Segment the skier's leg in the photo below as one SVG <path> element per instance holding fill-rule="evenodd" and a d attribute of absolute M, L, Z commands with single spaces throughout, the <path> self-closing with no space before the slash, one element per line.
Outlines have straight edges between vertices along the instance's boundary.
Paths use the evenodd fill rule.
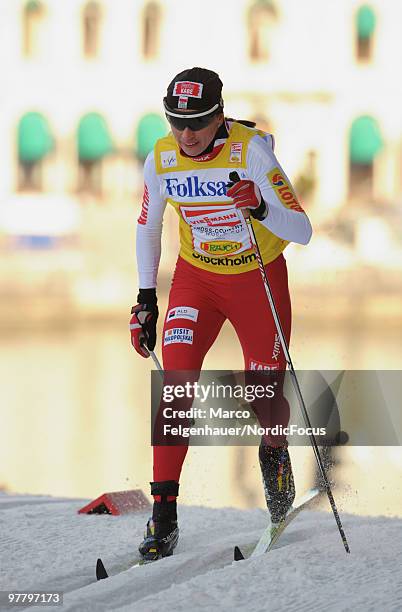
<path fill-rule="evenodd" d="M 168 313 L 175 309 L 179 311 L 185 306 L 188 310 L 197 311 L 197 321 L 181 320 L 165 320 L 163 331 L 164 344 L 163 349 L 164 379 L 164 385 L 175 387 L 179 385 L 185 386 L 186 382 L 193 383 L 198 379 L 202 363 L 205 355 L 217 336 L 224 320 L 223 316 L 211 310 L 204 305 L 194 296 L 194 292 L 182 292 L 179 296 L 173 295 L 169 302 Z M 185 397 L 166 403 L 162 400 L 155 420 L 153 453 L 154 461 L 153 473 L 155 482 L 170 480 L 179 482 L 182 467 L 188 448 L 188 438 L 179 437 L 176 441 L 173 435 L 164 434 L 164 426 L 175 428 L 179 426 L 187 427 L 191 424 L 187 418 L 164 418 L 163 413 L 164 408 L 170 407 L 178 411 L 185 411 L 191 408 L 193 397 Z M 185 330 L 176 342 L 174 337 L 173 342 L 165 343 L 166 338 L 169 339 L 169 332 L 174 336 L 176 329 Z M 180 337 L 185 338 L 188 343 L 179 342 Z"/>
<path fill-rule="evenodd" d="M 254 278 L 254 273 L 248 273 L 240 279 L 241 286 L 236 286 L 237 300 L 231 300 L 231 312 L 228 316 L 235 328 L 243 348 L 246 374 L 246 384 L 260 385 L 274 384 L 275 394 L 271 401 L 266 398 L 256 400 L 251 404 L 261 426 L 265 429 L 277 426 L 282 428 L 288 425 L 290 411 L 288 402 L 283 393 L 283 387 L 286 363 L 258 269 Z M 287 511 L 293 502 L 295 494 L 291 463 L 286 438 L 283 434 L 273 435 L 266 433 L 262 438 L 259 450 L 259 459 L 268 509 L 274 522 L 278 521 Z M 287 342 L 289 344 L 291 325 L 291 307 L 287 281 L 286 261 L 281 254 L 276 260 L 266 266 L 266 270 Z"/>
<path fill-rule="evenodd" d="M 196 381 L 205 356 L 218 334 L 226 317 L 218 309 L 219 302 L 213 289 L 214 275 L 198 270 L 180 258 L 175 271 L 169 298 L 169 303 L 164 323 L 162 339 L 162 350 L 164 370 L 164 384 L 176 384 Z M 179 444 L 175 444 L 173 439 L 163 435 L 162 440 L 169 443 L 154 445 L 154 481 L 179 481 L 181 470 L 188 448 L 182 437 Z M 189 426 L 186 419 L 163 419 L 163 406 L 162 401 L 157 418 L 157 431 L 163 432 L 163 424 Z M 174 410 L 188 410 L 192 403 L 192 398 L 185 397 L 174 402 Z"/>
<path fill-rule="evenodd" d="M 236 331 L 242 346 L 246 373 L 246 383 L 254 386 L 258 384 L 266 385 L 275 383 L 275 395 L 271 402 L 268 398 L 257 399 L 251 404 L 261 425 L 265 428 L 273 427 L 276 425 L 284 427 L 288 424 L 290 411 L 288 402 L 283 395 L 283 387 L 286 364 L 270 308 L 258 270 L 240 275 L 233 284 L 233 294 L 230 304 L 230 310 L 227 314 Z M 277 259 L 267 265 L 266 269 L 287 341 L 289 344 L 291 327 L 291 307 L 287 279 L 286 261 L 281 254 Z M 280 446 L 286 440 L 284 435 L 273 436 L 268 433 L 263 437 L 268 444 Z"/>
<path fill-rule="evenodd" d="M 162 338 L 162 350 L 164 369 L 164 385 L 176 385 L 197 380 L 205 356 L 221 329 L 225 316 L 219 311 L 211 284 L 212 278 L 179 259 L 176 269 L 169 298 L 169 303 L 164 323 Z M 145 538 L 139 549 L 144 558 L 149 560 L 172 554 L 178 540 L 177 510 L 176 499 L 178 492 L 181 469 L 188 449 L 188 438 L 180 438 L 177 442 L 173 436 L 162 435 L 164 423 L 173 426 L 181 425 L 185 427 L 189 425 L 188 419 L 165 419 L 163 415 L 165 404 L 162 398 L 156 418 L 153 435 L 154 481 L 151 485 L 151 493 L 154 497 L 153 516 L 148 522 Z M 189 410 L 193 401 L 191 397 L 183 397 L 168 405 L 175 410 Z"/>

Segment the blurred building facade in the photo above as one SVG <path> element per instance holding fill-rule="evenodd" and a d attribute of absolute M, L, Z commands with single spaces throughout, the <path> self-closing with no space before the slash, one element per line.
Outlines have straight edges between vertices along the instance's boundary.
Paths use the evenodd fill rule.
<path fill-rule="evenodd" d="M 172 76 L 187 67 L 198 65 L 214 68 L 223 78 L 226 116 L 256 120 L 259 127 L 275 134 L 277 155 L 309 212 L 316 232 L 308 248 L 292 245 L 287 251 L 295 315 L 304 323 L 296 326 L 296 360 L 310 367 L 397 367 L 400 362 L 400 330 L 386 324 L 401 320 L 402 274 L 402 89 L 396 72 L 401 51 L 402 3 L 398 0 L 205 0 L 201 3 L 190 0 L 0 0 L 0 331 L 2 335 L 6 409 L 2 464 L 11 488 L 74 495 L 127 486 L 125 481 L 116 485 L 115 474 L 138 462 L 137 449 L 145 441 L 144 394 L 148 365 L 131 363 L 126 333 L 127 313 L 136 296 L 134 233 L 142 195 L 142 161 L 156 138 L 168 131 L 160 103 Z M 177 251 L 176 218 L 167 210 L 161 272 L 170 278 Z M 389 476 L 389 499 L 395 499 L 395 472 L 362 449 L 365 469 L 349 480 L 355 482 L 369 473 L 371 488 L 375 468 Z M 226 335 L 209 366 L 241 364 L 238 342 Z M 118 333 L 93 325 L 94 314 L 119 316 Z M 35 333 L 38 320 L 58 322 L 56 341 Z M 189 482 L 206 473 L 204 459 L 188 475 Z M 31 450 L 33 441 L 58 428 L 61 432 Z M 148 453 L 141 464 L 140 486 L 148 479 Z M 74 325 L 81 315 L 91 315 L 90 324 Z M 348 325 L 340 326 L 337 317 L 345 315 Z M 400 467 L 400 454 L 394 453 L 393 464 Z M 162 312 L 167 294 L 159 292 Z M 73 484 L 82 472 L 82 489 Z M 230 479 L 219 477 L 217 490 Z M 6 339 L 11 324 L 18 332 Z M 35 325 L 32 337 L 23 327 Z"/>
<path fill-rule="evenodd" d="M 402 53 L 396 27 L 402 18 L 402 5 L 397 1 L 363 3 L 356 0 L 323 3 L 318 0 L 237 0 L 227 4 L 205 0 L 201 9 L 187 0 L 67 0 L 5 0 L 2 4 L 2 86 L 1 193 L 2 201 L 16 191 L 24 191 L 116 193 L 136 187 L 136 174 L 128 169 L 135 155 L 142 159 L 156 137 L 167 131 L 161 109 L 161 101 L 168 82 L 179 69 L 196 64 L 212 67 L 223 76 L 227 114 L 257 119 L 259 125 L 275 133 L 281 158 L 301 191 L 313 196 L 322 211 L 341 206 L 349 197 L 393 201 L 401 197 L 402 131 L 402 92 L 391 61 Z"/>
<path fill-rule="evenodd" d="M 5 0 L 1 3 L 0 72 L 2 84 L 0 123 L 0 239 L 10 246 L 10 236 L 30 237 L 31 245 L 42 247 L 50 235 L 80 237 L 87 213 L 90 206 L 98 207 L 98 216 L 127 204 L 135 213 L 139 206 L 142 186 L 141 163 L 156 139 L 168 131 L 160 104 L 169 81 L 180 70 L 196 64 L 217 70 L 224 81 L 224 96 L 227 116 L 252 119 L 275 135 L 278 156 L 317 225 L 344 214 L 359 216 L 362 206 L 375 205 L 380 212 L 402 204 L 402 89 L 395 74 L 394 62 L 402 50 L 398 27 L 402 20 L 402 4 L 397 0 L 373 1 L 345 0 L 324 3 L 318 0 L 233 0 L 229 3 L 206 0 L 201 5 L 183 0 Z M 377 232 L 374 226 L 366 230 L 369 237 Z"/>

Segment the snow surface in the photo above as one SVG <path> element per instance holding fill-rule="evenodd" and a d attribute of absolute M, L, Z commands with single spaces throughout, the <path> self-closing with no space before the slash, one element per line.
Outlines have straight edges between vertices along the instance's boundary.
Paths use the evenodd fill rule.
<path fill-rule="evenodd" d="M 257 540 L 266 523 L 266 513 L 262 510 L 215 509 L 183 506 L 179 507 L 180 540 L 174 556 L 150 565 L 122 570 L 137 557 L 136 548 L 142 536 L 147 517 L 144 513 L 115 517 L 104 515 L 78 515 L 76 511 L 89 500 L 58 499 L 47 497 L 0 494 L 0 522 L 1 544 L 0 590 L 39 591 L 64 590 L 64 606 L 28 609 L 63 611 L 136 611 L 233 610 L 289 612 L 369 610 L 386 612 L 402 610 L 402 518 L 364 517 L 341 514 L 351 549 L 350 556 L 345 553 L 332 513 L 305 510 L 288 528 L 272 551 L 260 558 L 233 563 L 233 546 L 237 544 L 244 548 Z M 95 566 L 99 555 L 112 576 L 108 579 L 96 583 Z"/>

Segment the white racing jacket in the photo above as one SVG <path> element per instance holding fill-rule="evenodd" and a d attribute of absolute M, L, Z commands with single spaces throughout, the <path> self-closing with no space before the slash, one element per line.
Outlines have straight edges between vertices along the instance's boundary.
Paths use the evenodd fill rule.
<path fill-rule="evenodd" d="M 155 287 L 160 257 L 162 221 L 166 203 L 173 205 L 179 216 L 180 245 L 180 256 L 193 265 L 220 274 L 235 274 L 254 269 L 258 267 L 242 212 L 234 207 L 231 199 L 226 196 L 230 173 L 236 171 L 241 179 L 249 179 L 256 183 L 268 208 L 268 216 L 262 221 L 251 219 L 264 263 L 272 261 L 280 254 L 290 241 L 306 244 L 310 241 L 312 230 L 309 220 L 300 205 L 289 180 L 277 160 L 273 151 L 273 136 L 233 121 L 229 126 L 229 136 L 218 154 L 208 161 L 196 161 L 182 154 L 172 134 L 158 140 L 153 150 L 146 159 L 144 169 L 144 194 L 141 214 L 138 220 L 137 233 L 137 258 L 139 274 L 139 287 L 144 288 Z"/>

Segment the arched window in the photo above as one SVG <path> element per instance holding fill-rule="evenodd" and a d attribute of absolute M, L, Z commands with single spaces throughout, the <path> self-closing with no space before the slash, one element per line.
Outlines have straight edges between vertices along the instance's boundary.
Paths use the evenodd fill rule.
<path fill-rule="evenodd" d="M 45 12 L 45 7 L 43 3 L 38 0 L 28 0 L 25 4 L 23 10 L 23 37 L 22 35 L 23 55 L 26 57 L 32 57 L 38 55 L 40 50 L 41 37 Z"/>
<path fill-rule="evenodd" d="M 367 115 L 356 118 L 352 124 L 349 136 L 350 179 L 350 195 L 360 197 L 371 197 L 373 188 L 373 165 L 376 157 L 383 147 L 383 141 L 378 123 L 375 119 Z"/>
<path fill-rule="evenodd" d="M 356 36 L 356 53 L 358 61 L 368 61 L 372 58 L 373 44 L 373 39 L 376 23 L 376 17 L 372 8 L 367 5 L 362 5 L 358 10 L 356 14 L 355 28 Z"/>
<path fill-rule="evenodd" d="M 77 148 L 79 163 L 79 171 L 78 190 L 92 193 L 96 195 L 101 195 L 102 189 L 102 160 L 105 156 L 113 151 L 113 145 L 106 121 L 99 113 L 89 113 L 84 116 L 80 120 L 77 132 Z"/>
<path fill-rule="evenodd" d="M 168 132 L 167 124 L 163 117 L 155 113 L 151 113 L 143 116 L 140 120 L 137 128 L 136 137 L 136 148 L 138 157 L 140 160 L 144 160 L 148 154 L 153 148 L 157 140 L 165 136 Z"/>
<path fill-rule="evenodd" d="M 145 59 L 155 59 L 159 53 L 160 37 L 161 15 L 161 9 L 158 3 L 151 1 L 145 5 L 143 14 L 142 41 L 142 52 Z"/>
<path fill-rule="evenodd" d="M 19 168 L 18 173 L 18 188 L 22 190 L 40 190 L 42 187 L 42 161 L 54 147 L 54 142 L 48 122 L 42 114 L 35 112 L 28 112 L 19 121 L 17 132 L 17 144 Z"/>
<path fill-rule="evenodd" d="M 85 6 L 83 12 L 83 52 L 85 57 L 90 58 L 96 57 L 99 53 L 100 33 L 101 11 L 99 4 L 93 1 L 89 1 Z"/>
<path fill-rule="evenodd" d="M 270 42 L 272 30 L 277 17 L 277 12 L 275 6 L 271 0 L 255 0 L 251 6 L 248 13 L 248 27 L 249 49 L 249 56 L 252 61 L 259 62 L 263 62 L 269 60 L 270 52 Z"/>

